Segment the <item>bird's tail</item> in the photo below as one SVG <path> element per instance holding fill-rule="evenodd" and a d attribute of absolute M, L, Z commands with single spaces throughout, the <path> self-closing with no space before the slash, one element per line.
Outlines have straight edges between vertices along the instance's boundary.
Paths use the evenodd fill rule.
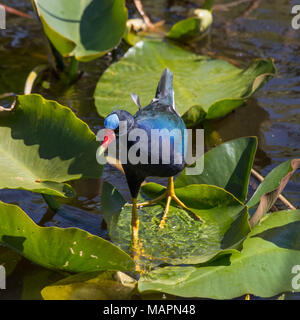
<path fill-rule="evenodd" d="M 167 67 L 163 72 L 159 83 L 157 89 L 155 99 L 164 104 L 171 105 L 175 109 L 174 93 L 173 86 L 173 74 Z"/>

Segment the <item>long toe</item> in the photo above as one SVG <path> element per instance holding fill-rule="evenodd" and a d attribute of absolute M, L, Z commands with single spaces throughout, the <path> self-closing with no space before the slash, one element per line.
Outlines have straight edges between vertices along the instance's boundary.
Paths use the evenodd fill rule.
<path fill-rule="evenodd" d="M 203 222 L 205 221 L 197 214 L 192 210 L 185 205 L 176 195 L 173 195 L 172 198 L 177 204 L 177 205 L 191 213 L 198 219 Z"/>
<path fill-rule="evenodd" d="M 152 205 L 159 202 L 164 199 L 167 198 L 168 195 L 166 191 L 165 193 L 158 197 L 154 199 L 147 201 L 146 201 L 142 203 L 138 203 L 137 206 L 138 207 L 140 207 Z"/>
<path fill-rule="evenodd" d="M 169 212 L 170 205 L 172 198 L 173 197 L 169 196 L 167 198 L 167 202 L 165 208 L 163 216 L 160 222 L 159 228 L 161 229 L 165 227 L 164 226 L 166 222 L 167 216 Z"/>

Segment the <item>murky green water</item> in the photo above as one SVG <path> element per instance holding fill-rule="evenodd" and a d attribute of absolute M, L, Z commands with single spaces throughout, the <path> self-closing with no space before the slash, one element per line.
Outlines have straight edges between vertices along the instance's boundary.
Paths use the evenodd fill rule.
<path fill-rule="evenodd" d="M 259 146 L 254 167 L 264 175 L 283 161 L 300 156 L 299 148 L 300 142 L 300 56 L 300 30 L 296 31 L 291 28 L 291 7 L 298 1 L 268 0 L 251 2 L 241 1 L 239 5 L 232 5 L 227 12 L 220 4 L 232 2 L 219 0 L 214 15 L 214 22 L 211 34 L 207 40 L 197 43 L 192 47 L 195 52 L 223 58 L 244 67 L 253 59 L 259 57 L 265 58 L 273 57 L 278 71 L 278 76 L 272 80 L 242 107 L 226 117 L 212 122 L 211 127 L 218 131 L 223 141 L 250 135 L 258 136 Z M 22 93 L 27 75 L 36 66 L 48 62 L 39 28 L 36 21 L 14 16 L 7 14 L 7 30 L 0 30 L 0 94 L 8 92 Z M 54 225 L 62 227 L 76 226 L 105 237 L 105 231 L 98 228 L 102 221 L 99 188 L 98 182 L 82 181 L 74 183 L 78 194 L 76 199 L 66 202 L 63 210 L 54 216 L 50 215 L 40 195 L 23 191 L 0 190 L 0 201 L 18 204 L 37 222 L 43 221 L 44 226 Z M 84 72 L 82 79 L 75 85 L 69 89 L 58 87 L 53 78 L 50 89 L 39 88 L 38 92 L 48 99 L 53 99 L 68 106 L 96 132 L 102 127 L 103 121 L 98 115 L 94 106 L 93 94 L 96 83 L 101 74 L 109 64 L 122 56 L 127 46 L 121 48 L 95 61 L 79 65 Z M 170 24 L 186 16 L 187 10 L 199 6 L 203 1 L 161 0 L 143 0 L 145 9 L 154 21 L 163 20 Z M 30 292 L 33 285 L 29 280 L 33 268 L 24 260 L 15 275 L 9 279 L 9 284 L 13 289 L 3 297 L 21 298 L 22 294 Z M 296 207 L 300 208 L 300 172 L 297 171 L 283 193 Z M 114 168 L 106 166 L 103 178 L 116 186 L 128 198 L 128 192 L 124 177 Z M 21 0 L 6 0 L 1 2 L 28 13 L 32 13 L 30 1 Z M 51 275 L 45 275 L 43 269 L 36 266 L 37 273 L 48 279 Z M 0 101 L 1 105 L 10 105 L 10 99 Z M 134 13 L 131 8 L 128 13 Z"/>

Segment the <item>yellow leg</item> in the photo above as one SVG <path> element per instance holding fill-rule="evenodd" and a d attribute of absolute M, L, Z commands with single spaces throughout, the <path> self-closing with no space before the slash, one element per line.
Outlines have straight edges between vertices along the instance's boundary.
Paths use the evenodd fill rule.
<path fill-rule="evenodd" d="M 133 197 L 132 202 L 133 202 L 132 207 L 132 223 L 131 221 L 132 229 L 132 243 L 133 251 L 136 251 L 137 247 L 138 249 L 138 244 L 139 240 L 138 237 L 139 221 L 137 209 L 137 199 Z"/>
<path fill-rule="evenodd" d="M 132 200 L 132 219 L 131 223 L 132 231 L 132 255 L 134 260 L 136 264 L 136 271 L 140 271 L 139 262 L 139 258 L 140 254 L 139 249 L 139 238 L 138 234 L 139 230 L 139 222 L 137 206 L 137 200 L 138 199 L 134 198 Z"/>
<path fill-rule="evenodd" d="M 186 207 L 182 201 L 177 197 L 175 193 L 174 182 L 173 177 L 168 178 L 168 185 L 164 194 L 152 200 L 147 201 L 142 203 L 136 204 L 137 207 L 140 207 L 154 204 L 166 198 L 167 200 L 166 206 L 164 212 L 164 214 L 159 226 L 161 228 L 163 228 L 165 224 L 169 210 L 171 200 L 173 200 L 181 207 L 186 210 L 193 213 L 199 220 L 204 221 L 199 216 Z"/>

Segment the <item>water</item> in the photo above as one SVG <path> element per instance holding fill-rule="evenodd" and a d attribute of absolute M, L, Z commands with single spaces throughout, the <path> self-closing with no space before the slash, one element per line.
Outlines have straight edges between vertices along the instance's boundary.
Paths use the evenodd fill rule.
<path fill-rule="evenodd" d="M 223 55 L 240 62 L 245 65 L 252 59 L 259 57 L 266 58 L 270 57 L 274 58 L 278 73 L 278 76 L 273 79 L 261 90 L 256 94 L 254 99 L 250 99 L 245 106 L 237 110 L 234 114 L 214 123 L 215 128 L 220 132 L 224 140 L 231 139 L 238 136 L 255 135 L 259 137 L 259 148 L 254 167 L 265 175 L 276 166 L 286 160 L 300 157 L 300 121 L 299 102 L 300 84 L 299 31 L 291 29 L 291 7 L 298 1 L 263 1 L 259 2 L 258 8 L 245 17 L 238 15 L 226 18 L 221 11 L 216 11 L 216 18 L 217 24 L 212 32 L 211 47 L 218 54 Z M 300 209 L 300 174 L 299 170 L 292 178 L 284 192 L 287 197 L 296 207 Z M 228 18 L 233 22 L 224 28 L 224 24 L 228 23 Z M 221 29 L 225 30 L 222 34 Z"/>
<path fill-rule="evenodd" d="M 278 74 L 241 107 L 227 117 L 211 122 L 211 127 L 218 132 L 223 141 L 245 136 L 258 136 L 259 144 L 254 167 L 264 175 L 284 161 L 299 157 L 300 133 L 300 98 L 300 47 L 299 40 L 300 30 L 296 31 L 291 28 L 291 8 L 297 1 L 276 0 L 252 1 L 243 1 L 216 1 L 217 6 L 214 12 L 214 22 L 211 34 L 207 40 L 193 45 L 193 51 L 225 59 L 244 68 L 255 58 L 274 58 Z M 0 30 L 0 93 L 11 92 L 22 93 L 27 75 L 35 66 L 47 63 L 47 56 L 37 21 L 14 16 L 7 14 L 7 30 Z M 65 201 L 63 207 L 68 214 L 58 214 L 53 217 L 47 213 L 47 207 L 39 194 L 23 191 L 0 190 L 0 200 L 20 205 L 37 223 L 43 218 L 43 225 L 56 225 L 62 227 L 76 226 L 87 229 L 91 232 L 106 237 L 106 232 L 99 227 L 102 221 L 99 188 L 94 188 L 89 181 L 79 181 L 74 184 L 78 194 L 75 199 Z M 52 76 L 50 81 L 51 90 L 39 88 L 37 92 L 49 99 L 53 99 L 69 107 L 82 119 L 87 122 L 94 132 L 102 127 L 104 121 L 98 115 L 94 106 L 93 95 L 95 86 L 102 72 L 125 52 L 127 46 L 122 46 L 118 50 L 92 62 L 79 65 L 84 72 L 82 79 L 71 88 L 61 88 Z M 171 24 L 185 17 L 189 9 L 197 8 L 203 1 L 162 0 L 158 1 L 143 0 L 145 9 L 153 21 L 165 20 L 167 24 Z M 300 208 L 300 170 L 294 174 L 283 194 L 298 208 Z M 114 168 L 106 167 L 102 178 L 114 184 L 127 199 L 129 196 L 124 177 Z M 20 0 L 6 0 L 1 2 L 27 13 L 32 14 L 30 1 Z M 22 280 L 13 279 L 16 289 L 14 297 L 21 297 Z M 0 100 L 1 105 L 7 106 L 11 103 L 11 99 Z M 129 14 L 139 17 L 130 6 Z M 227 7 L 223 6 L 227 4 L 240 3 Z"/>

